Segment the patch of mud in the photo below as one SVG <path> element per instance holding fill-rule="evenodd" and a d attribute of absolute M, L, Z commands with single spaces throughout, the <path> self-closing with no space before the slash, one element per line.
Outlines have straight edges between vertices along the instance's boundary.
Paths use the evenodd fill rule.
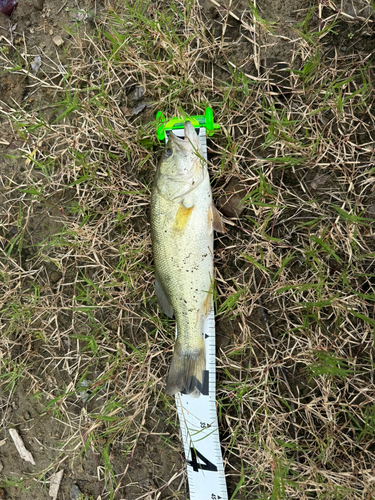
<path fill-rule="evenodd" d="M 1 100 L 6 104 L 11 106 L 15 103 L 19 105 L 22 103 L 25 91 L 26 85 L 26 77 L 22 78 L 17 74 L 8 73 L 0 74 L 0 92 Z"/>

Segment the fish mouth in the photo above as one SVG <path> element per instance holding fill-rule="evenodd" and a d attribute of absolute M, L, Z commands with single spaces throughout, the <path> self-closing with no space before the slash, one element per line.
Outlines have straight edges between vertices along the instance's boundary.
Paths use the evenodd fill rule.
<path fill-rule="evenodd" d="M 187 120 L 184 124 L 184 138 L 177 137 L 172 131 L 169 137 L 169 141 L 173 144 L 182 149 L 187 150 L 191 149 L 191 145 L 196 150 L 200 151 L 201 147 L 199 139 L 195 130 L 191 122 Z"/>

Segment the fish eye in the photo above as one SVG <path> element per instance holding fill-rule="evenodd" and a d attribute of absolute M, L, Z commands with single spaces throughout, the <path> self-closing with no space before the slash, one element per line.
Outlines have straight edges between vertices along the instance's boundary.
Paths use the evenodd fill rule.
<path fill-rule="evenodd" d="M 172 154 L 172 150 L 170 148 L 166 148 L 168 149 L 165 149 L 164 154 L 166 157 L 170 157 Z"/>

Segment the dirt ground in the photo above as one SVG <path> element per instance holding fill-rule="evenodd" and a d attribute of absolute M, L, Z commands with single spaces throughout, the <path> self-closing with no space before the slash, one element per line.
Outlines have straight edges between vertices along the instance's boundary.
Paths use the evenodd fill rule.
<path fill-rule="evenodd" d="M 19 288 L 19 305 L 2 295 L 0 325 L 3 330 L 0 400 L 0 498 L 24 500 L 49 498 L 49 481 L 54 471 L 65 469 L 57 499 L 75 498 L 71 488 L 76 485 L 86 498 L 111 498 L 131 500 L 146 498 L 187 498 L 188 492 L 183 454 L 173 401 L 163 396 L 163 383 L 168 363 L 159 365 L 157 360 L 171 344 L 158 332 L 165 319 L 154 319 L 148 311 L 156 309 L 152 297 L 152 271 L 146 194 L 154 169 L 156 152 L 144 150 L 141 158 L 134 158 L 109 140 L 93 142 L 95 152 L 116 156 L 124 163 L 123 171 L 109 173 L 99 165 L 97 173 L 95 216 L 85 229 L 85 212 L 74 222 L 80 200 L 86 197 L 85 187 L 78 193 L 80 178 L 86 175 L 84 155 L 78 159 L 83 169 L 77 173 L 56 154 L 53 164 L 30 170 L 29 164 L 39 147 L 46 154 L 58 150 L 52 134 L 44 144 L 38 129 L 16 136 L 7 118 L 22 108 L 25 114 L 19 115 L 18 130 L 22 132 L 24 116 L 33 116 L 47 124 L 54 124 L 62 109 L 50 106 L 64 99 L 63 82 L 68 67 L 74 68 L 81 53 L 73 39 L 97 36 L 97 20 L 113 11 L 120 17 L 127 8 L 121 0 L 104 2 L 93 0 L 21 0 L 10 19 L 0 13 L 0 54 L 22 69 L 8 72 L 4 59 L 0 71 L 0 161 L 0 234 L 8 260 L 2 257 L 1 278 L 9 296 Z M 222 41 L 224 49 L 213 56 L 215 77 L 225 82 L 230 62 L 256 81 L 267 80 L 270 93 L 287 101 L 290 91 L 288 67 L 301 70 L 305 52 L 297 30 L 305 30 L 303 22 L 310 11 L 318 32 L 320 19 L 336 18 L 335 26 L 322 41 L 322 58 L 333 62 L 360 52 L 369 54 L 369 64 L 375 50 L 374 17 L 367 21 L 373 9 L 366 0 L 326 2 L 316 0 L 257 0 L 258 16 L 268 24 L 258 43 L 243 28 L 249 17 L 249 2 L 200 0 L 200 12 L 209 33 Z M 218 356 L 228 368 L 218 370 L 218 391 L 225 391 L 226 381 L 234 366 L 242 366 L 241 377 L 255 360 L 272 355 L 262 348 L 269 340 L 262 308 L 257 306 L 245 319 L 252 329 L 252 347 L 230 351 L 234 338 L 241 346 L 243 330 L 242 316 L 221 316 L 216 320 Z M 219 273 L 218 286 L 223 296 L 236 292 L 232 276 L 242 283 L 250 282 L 249 262 L 237 262 L 244 247 L 239 238 L 251 239 L 244 217 L 255 218 L 253 209 L 247 207 L 242 218 L 231 218 L 227 235 L 217 241 L 215 257 Z M 220 422 L 230 499 L 285 498 L 260 489 L 250 492 L 241 490 L 241 453 L 231 451 L 234 422 L 239 408 L 230 406 L 221 407 Z M 306 405 L 313 404 L 309 397 L 319 384 L 309 380 L 302 357 L 295 364 L 291 378 L 292 354 L 280 379 L 284 390 L 305 399 Z M 237 110 L 233 109 L 233 142 L 242 134 L 253 134 L 253 156 L 242 150 L 231 164 L 234 173 L 238 161 L 246 172 L 257 158 L 268 158 L 272 145 L 261 148 L 266 139 L 241 121 L 236 124 Z M 105 274 L 118 268 L 117 249 L 136 237 L 143 241 L 132 257 L 141 267 L 134 272 L 130 262 L 127 295 Z M 341 191 L 341 181 L 321 168 L 306 168 L 301 175 L 321 204 L 336 203 L 324 190 Z M 281 342 L 286 321 L 281 320 L 282 303 L 267 293 L 262 299 L 271 320 L 274 338 Z M 92 305 L 78 279 L 90 284 L 103 280 L 101 306 L 87 314 L 87 324 L 72 307 L 88 311 Z M 264 233 L 292 247 L 299 244 L 295 227 L 280 220 Z M 120 404 L 139 365 L 148 374 L 154 405 L 146 398 L 147 380 L 125 404 Z M 118 203 L 130 196 L 141 204 L 125 202 L 132 217 L 131 232 L 122 206 L 113 206 L 114 193 L 100 191 L 107 175 L 112 175 Z M 282 175 L 279 169 L 271 180 L 276 186 L 286 182 L 297 198 L 306 195 L 291 169 Z M 136 105 L 129 96 L 136 80 L 120 75 L 116 95 L 120 96 L 122 83 L 129 88 L 117 101 L 125 114 Z M 9 435 L 10 427 L 17 428 L 36 465 L 22 461 Z M 94 237 L 100 240 L 97 250 L 68 260 L 74 246 L 83 243 L 88 250 Z M 134 126 L 142 128 L 153 119 L 159 103 L 154 103 L 143 111 Z M 357 356 L 363 349 L 370 358 L 373 354 L 372 341 L 363 333 L 353 348 Z M 296 281 L 307 272 L 308 263 L 295 259 L 290 272 Z M 219 173 L 214 184 L 217 199 L 228 184 L 228 175 Z M 332 275 L 341 270 L 343 256 L 330 254 L 329 263 Z M 304 490 L 304 498 L 353 498 L 334 490 L 328 497 Z M 104 227 L 102 214 L 111 209 L 118 219 L 114 227 Z M 369 280 L 362 275 L 362 295 L 374 285 L 373 268 L 368 270 Z M 372 190 L 365 193 L 364 209 L 371 215 L 375 200 Z M 314 207 L 306 204 L 297 224 L 307 223 Z M 101 352 L 90 342 L 92 326 L 96 325 Z M 298 418 L 287 423 L 290 434 L 305 423 Z M 218 150 L 214 144 L 208 154 L 219 170 Z M 358 135 L 358 144 L 369 144 L 375 135 L 372 124 L 372 136 Z M 33 76 L 31 63 L 39 55 L 43 66 Z M 336 341 L 330 327 L 321 327 L 321 336 Z M 135 357 L 138 345 L 147 345 L 147 357 Z M 119 308 L 106 307 L 107 289 Z M 250 285 L 254 294 L 262 278 L 257 273 Z M 276 265 L 277 250 L 268 254 L 269 266 Z M 70 118 L 69 127 L 80 126 L 78 114 Z M 367 247 L 374 254 L 375 244 L 369 231 Z M 283 212 L 285 222 L 294 216 L 292 207 Z M 374 490 L 363 489 L 363 499 L 373 498 Z M 49 185 L 43 168 L 54 172 Z M 373 145 L 366 154 L 371 169 Z M 23 229 L 21 250 L 17 252 L 21 225 Z M 277 468 L 277 461 L 270 459 L 269 472 Z M 113 244 L 107 243 L 106 234 L 113 231 Z M 66 149 L 75 148 L 73 135 Z M 326 464 L 323 452 L 317 467 Z M 88 66 L 86 79 L 96 70 Z M 58 175 L 64 188 L 56 188 Z M 137 251 L 148 255 L 144 262 Z M 292 309 L 288 321 L 295 322 Z M 353 471 L 356 454 L 352 452 Z M 299 460 L 301 469 L 308 464 Z M 259 252 L 265 248 L 259 240 Z M 118 283 L 125 278 L 119 272 Z"/>

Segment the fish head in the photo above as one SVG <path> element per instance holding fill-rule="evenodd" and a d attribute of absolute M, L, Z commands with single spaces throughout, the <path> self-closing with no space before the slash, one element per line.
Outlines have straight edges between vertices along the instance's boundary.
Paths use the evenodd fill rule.
<path fill-rule="evenodd" d="M 158 168 L 159 174 L 168 176 L 169 179 L 184 180 L 190 184 L 194 184 L 200 177 L 204 175 L 205 161 L 204 161 L 202 148 L 198 137 L 193 126 L 189 120 L 184 123 L 184 138 L 177 137 L 173 132 L 171 132 L 165 149 L 162 155 Z"/>

